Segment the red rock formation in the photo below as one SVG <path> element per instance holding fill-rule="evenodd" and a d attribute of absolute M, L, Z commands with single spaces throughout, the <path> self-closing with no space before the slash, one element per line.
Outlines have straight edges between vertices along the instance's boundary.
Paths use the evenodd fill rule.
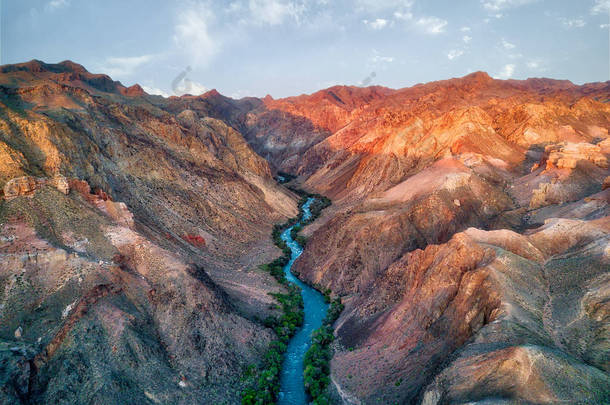
<path fill-rule="evenodd" d="M 206 245 L 205 239 L 202 236 L 198 235 L 184 235 L 182 238 L 194 246 L 201 248 L 205 247 Z"/>
<path fill-rule="evenodd" d="M 440 157 L 451 155 L 460 156 L 472 153 L 499 160 L 514 168 L 524 161 L 524 149 L 550 142 L 589 142 L 608 136 L 610 108 L 597 100 L 610 98 L 610 84 L 606 83 L 577 86 L 567 82 L 540 79 L 501 81 L 492 79 L 484 73 L 478 72 L 462 78 L 430 83 L 396 91 L 376 88 L 363 89 L 336 87 L 307 96 L 265 101 L 265 108 L 254 110 L 247 124 L 254 134 L 248 138 L 261 155 L 269 155 L 276 166 L 308 175 L 307 186 L 335 197 L 363 195 L 395 184 Z M 280 129 L 272 122 L 260 120 L 273 115 L 276 121 L 286 122 L 286 115 L 304 117 L 311 126 L 291 124 L 290 128 Z M 278 153 L 277 148 L 287 148 L 286 153 Z M 305 154 L 299 160 L 292 154 Z M 373 180 L 373 172 L 382 174 Z M 302 146 L 295 149 L 294 143 Z"/>
<path fill-rule="evenodd" d="M 142 96 L 146 94 L 142 88 L 138 83 L 134 85 L 127 88 L 122 91 L 123 94 L 134 97 L 135 96 Z"/>

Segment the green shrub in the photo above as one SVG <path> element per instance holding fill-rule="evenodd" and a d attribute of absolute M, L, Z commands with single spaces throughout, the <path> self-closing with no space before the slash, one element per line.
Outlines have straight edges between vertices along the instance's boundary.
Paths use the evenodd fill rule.
<path fill-rule="evenodd" d="M 298 233 L 302 230 L 302 226 L 300 225 L 295 225 L 291 230 L 291 238 L 294 240 L 296 240 L 298 236 Z"/>
<path fill-rule="evenodd" d="M 301 235 L 298 235 L 295 239 L 297 242 L 301 247 L 305 247 L 306 246 L 308 241 L 306 237 Z"/>
<path fill-rule="evenodd" d="M 337 298 L 331 302 L 331 304 L 327 312 L 324 322 L 325 325 L 331 326 L 339 317 L 344 308 L 340 298 Z"/>
<path fill-rule="evenodd" d="M 328 404 L 329 400 L 326 393 L 326 389 L 330 381 L 330 362 L 332 355 L 330 346 L 334 339 L 333 328 L 332 326 L 339 316 L 344 307 L 339 297 L 331 302 L 322 326 L 312 333 L 312 344 L 305 356 L 304 363 L 304 378 L 306 391 L 312 398 L 314 404 Z M 328 296 L 330 301 L 330 291 L 324 291 L 325 297 Z"/>
<path fill-rule="evenodd" d="M 264 326 L 268 328 L 272 328 L 276 326 L 277 324 L 277 319 L 273 316 L 269 316 L 265 318 L 263 322 Z"/>

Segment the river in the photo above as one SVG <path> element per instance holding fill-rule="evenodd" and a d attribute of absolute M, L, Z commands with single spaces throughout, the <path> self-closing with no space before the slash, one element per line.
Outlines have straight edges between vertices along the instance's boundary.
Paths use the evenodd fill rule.
<path fill-rule="evenodd" d="M 291 269 L 294 262 L 301 254 L 304 249 L 290 236 L 291 230 L 296 224 L 281 233 L 281 238 L 291 248 L 291 258 L 284 268 L 285 275 L 288 281 L 300 286 L 304 304 L 304 323 L 290 341 L 285 354 L 280 379 L 280 392 L 277 404 L 286 405 L 304 405 L 308 403 L 304 387 L 303 372 L 304 357 L 311 344 L 311 335 L 313 331 L 321 326 L 327 312 L 328 306 L 322 294 L 305 284 L 292 274 Z M 314 202 L 315 198 L 309 198 L 302 207 L 304 222 L 311 217 L 310 205 Z"/>

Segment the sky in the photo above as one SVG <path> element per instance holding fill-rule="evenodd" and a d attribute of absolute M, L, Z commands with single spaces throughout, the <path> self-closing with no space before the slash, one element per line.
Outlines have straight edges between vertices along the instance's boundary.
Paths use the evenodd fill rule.
<path fill-rule="evenodd" d="M 482 70 L 497 78 L 546 77 L 571 80 L 576 83 L 610 80 L 610 0 L 215 0 L 0 0 L 0 64 L 17 63 L 38 59 L 52 64 L 68 59 L 85 66 L 90 72 L 106 74 L 128 86 L 138 83 L 149 93 L 165 95 L 198 94 L 214 88 L 223 94 L 235 98 L 270 95 L 276 98 L 309 93 L 338 84 L 366 86 L 377 85 L 400 88 L 424 82 L 463 76 L 474 71 Z"/>

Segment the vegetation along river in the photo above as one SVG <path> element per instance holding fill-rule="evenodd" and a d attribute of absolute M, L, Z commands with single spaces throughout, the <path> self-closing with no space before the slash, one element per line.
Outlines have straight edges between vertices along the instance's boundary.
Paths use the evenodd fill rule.
<path fill-rule="evenodd" d="M 315 199 L 310 197 L 302 207 L 303 213 L 302 221 L 282 231 L 281 238 L 291 250 L 291 258 L 284 268 L 285 275 L 289 282 L 296 284 L 300 287 L 304 303 L 304 324 L 289 342 L 284 358 L 280 382 L 280 392 L 278 400 L 278 404 L 303 405 L 308 403 L 304 385 L 303 371 L 304 357 L 311 344 L 311 333 L 321 326 L 326 315 L 328 307 L 323 295 L 319 292 L 301 281 L 291 273 L 291 269 L 294 262 L 301 254 L 304 249 L 291 237 L 291 231 L 294 227 L 307 221 L 311 216 L 310 208 Z"/>

